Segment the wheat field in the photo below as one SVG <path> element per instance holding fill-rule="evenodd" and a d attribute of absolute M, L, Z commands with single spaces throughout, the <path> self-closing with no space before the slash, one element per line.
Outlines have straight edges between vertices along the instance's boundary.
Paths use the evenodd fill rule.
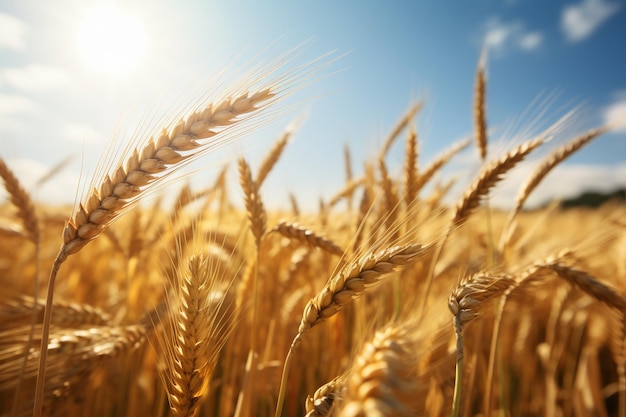
<path fill-rule="evenodd" d="M 596 209 L 562 209 L 556 203 L 539 210 L 525 210 L 525 200 L 558 163 L 611 128 L 605 125 L 573 137 L 557 148 L 547 143 L 558 126 L 524 139 L 498 155 L 488 153 L 487 80 L 481 63 L 476 73 L 473 141 L 462 141 L 431 161 L 419 160 L 419 135 L 415 121 L 423 103 L 412 104 L 381 143 L 379 154 L 361 163 L 363 174 L 356 176 L 349 148 L 345 152 L 345 184 L 332 195 L 322 197 L 318 208 L 299 207 L 297 191 L 289 196 L 292 205 L 281 210 L 266 210 L 263 187 L 290 140 L 291 130 L 279 137 L 259 166 L 252 166 L 245 157 L 223 166 L 213 182 L 194 188 L 186 180 L 170 181 L 179 168 L 211 151 L 216 144 L 252 130 L 293 87 L 295 72 L 267 76 L 271 68 L 253 74 L 142 141 L 130 142 L 119 160 L 108 158 L 75 207 L 51 207 L 34 202 L 2 158 L 0 172 L 8 198 L 1 207 L 0 252 L 0 413 L 4 416 L 443 416 L 626 416 L 626 298 L 626 207 L 613 202 Z M 508 211 L 490 208 L 489 197 L 495 186 L 532 154 L 540 159 Z M 463 192 L 451 196 L 455 180 L 440 173 L 467 146 L 476 146 L 480 168 Z M 402 167 L 389 166 L 387 155 L 392 147 L 405 147 Z M 166 186 L 173 203 L 157 198 L 141 205 L 143 197 Z M 228 172 L 238 173 L 239 194 L 227 184 Z"/>

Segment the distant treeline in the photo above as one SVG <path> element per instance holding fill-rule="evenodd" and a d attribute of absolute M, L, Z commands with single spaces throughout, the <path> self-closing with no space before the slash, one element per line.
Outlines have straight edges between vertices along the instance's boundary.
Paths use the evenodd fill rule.
<path fill-rule="evenodd" d="M 622 188 L 612 192 L 604 193 L 593 191 L 588 191 L 584 192 L 578 196 L 570 199 L 564 200 L 560 204 L 562 208 L 579 207 L 598 207 L 610 200 L 618 200 L 622 202 L 626 200 L 626 188 Z"/>

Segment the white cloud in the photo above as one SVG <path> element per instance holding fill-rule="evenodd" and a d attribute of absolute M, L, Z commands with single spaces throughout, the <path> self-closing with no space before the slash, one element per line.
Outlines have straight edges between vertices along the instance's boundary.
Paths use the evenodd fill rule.
<path fill-rule="evenodd" d="M 519 45 L 521 49 L 530 51 L 535 49 L 539 47 L 543 40 L 543 35 L 539 32 L 529 32 L 520 37 L 519 41 Z"/>
<path fill-rule="evenodd" d="M 69 74 L 65 71 L 61 69 L 53 67 L 37 65 L 29 65 L 29 66 L 18 68 L 5 68 L 0 71 L 0 80 L 7 84 L 12 86 L 17 89 L 30 92 L 54 89 L 69 88 L 72 84 L 72 80 Z"/>
<path fill-rule="evenodd" d="M 30 112 L 34 111 L 38 108 L 35 103 L 25 97 L 19 95 L 11 94 L 0 94 L 0 115 L 14 115 L 20 113 Z"/>
<path fill-rule="evenodd" d="M 615 124 L 615 131 L 626 132 L 626 91 L 622 91 L 616 94 L 616 100 L 611 104 L 604 109 L 603 114 L 603 118 L 605 123 L 611 124 Z"/>
<path fill-rule="evenodd" d="M 24 22 L 13 16 L 2 12 L 0 12 L 0 49 L 9 49 L 19 51 L 24 49 L 25 45 L 25 35 L 27 31 L 27 26 Z"/>
<path fill-rule="evenodd" d="M 62 130 L 62 134 L 63 138 L 76 142 L 81 143 L 99 143 L 105 142 L 106 138 L 102 133 L 93 127 L 87 124 L 72 123 L 64 126 Z"/>
<path fill-rule="evenodd" d="M 517 22 L 506 23 L 501 21 L 498 17 L 487 20 L 484 38 L 484 43 L 486 47 L 498 53 L 502 53 L 511 49 L 517 49 L 525 51 L 529 51 L 537 49 L 543 41 L 543 36 L 541 32 L 537 31 L 527 31 L 523 23 Z"/>
<path fill-rule="evenodd" d="M 525 208 L 533 208 L 555 199 L 565 199 L 575 197 L 586 191 L 610 192 L 618 188 L 626 187 L 626 162 L 616 165 L 564 164 L 557 167 L 546 176 L 538 187 L 534 190 L 525 204 Z M 517 169 L 501 183 L 497 187 L 490 201 L 495 207 L 506 208 L 512 207 L 520 187 L 533 172 L 536 167 L 535 163 L 521 166 Z"/>
<path fill-rule="evenodd" d="M 605 0 L 584 0 L 576 5 L 571 5 L 564 8 L 561 17 L 561 28 L 568 40 L 572 42 L 580 41 L 591 35 L 603 22 L 616 13 L 620 6 L 619 4 L 609 2 Z"/>

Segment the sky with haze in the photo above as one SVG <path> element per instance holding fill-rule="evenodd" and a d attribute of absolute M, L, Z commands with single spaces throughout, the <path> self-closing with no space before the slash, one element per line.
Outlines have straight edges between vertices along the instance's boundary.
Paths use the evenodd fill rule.
<path fill-rule="evenodd" d="M 355 174 L 363 172 L 362 162 L 376 153 L 382 141 L 411 104 L 421 99 L 425 105 L 416 119 L 422 167 L 455 142 L 471 136 L 474 75 L 483 48 L 487 49 L 489 152 L 493 158 L 540 131 L 574 108 L 577 113 L 538 157 L 581 132 L 607 122 L 622 123 L 614 132 L 600 137 L 557 168 L 529 201 L 530 206 L 542 203 L 552 196 L 570 197 L 589 187 L 605 191 L 626 186 L 626 4 L 620 0 L 328 1 L 212 1 L 124 1 L 60 0 L 52 2 L 25 0 L 0 0 L 0 154 L 39 202 L 72 204 L 79 181 L 88 182 L 98 157 L 116 132 L 132 131 L 138 122 L 154 119 L 159 107 L 169 108 L 166 98 L 202 94 L 192 88 L 229 62 L 254 62 L 256 55 L 268 60 L 305 42 L 299 56 L 305 63 L 332 51 L 333 60 L 313 83 L 302 85 L 290 99 L 291 106 L 277 120 L 201 162 L 210 167 L 199 176 L 200 186 L 210 184 L 223 160 L 245 155 L 254 169 L 288 124 L 298 124 L 293 139 L 264 186 L 263 195 L 269 207 L 287 207 L 287 192 L 293 192 L 303 205 L 316 205 L 320 196 L 330 197 L 344 184 L 343 147 L 349 145 Z M 460 180 L 456 195 L 476 174 L 480 165 L 476 148 L 471 145 L 442 172 L 441 180 L 455 176 Z M 492 199 L 493 205 L 509 206 L 520 184 L 538 162 L 532 158 L 498 188 Z M 402 170 L 404 146 L 399 140 L 387 157 L 393 174 Z M 37 188 L 37 179 L 68 157 L 71 162 L 49 182 Z M 232 185 L 238 181 L 233 163 L 228 177 Z"/>

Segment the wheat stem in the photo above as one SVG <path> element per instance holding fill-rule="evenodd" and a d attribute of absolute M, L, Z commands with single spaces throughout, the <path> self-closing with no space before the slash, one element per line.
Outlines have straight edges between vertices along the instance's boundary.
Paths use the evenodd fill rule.
<path fill-rule="evenodd" d="M 33 417 L 41 417 L 43 404 L 47 356 L 48 352 L 48 343 L 50 328 L 52 313 L 54 288 L 57 275 L 61 264 L 67 259 L 67 255 L 63 252 L 59 252 L 52 266 L 48 283 L 46 302 L 44 312 L 41 340 L 40 355 L 39 359 L 38 372 L 35 391 Z"/>
<path fill-rule="evenodd" d="M 457 314 L 453 319 L 456 339 L 456 363 L 455 378 L 452 409 L 451 416 L 456 417 L 460 416 L 462 400 L 462 391 L 464 367 L 464 343 L 462 331 L 463 331 L 463 326 L 460 318 Z"/>
<path fill-rule="evenodd" d="M 291 345 L 288 351 L 283 365 L 277 402 L 275 412 L 275 417 L 281 417 L 283 405 L 285 397 L 286 387 L 288 376 L 294 350 L 296 349 L 299 344 L 301 335 L 297 335 Z"/>

